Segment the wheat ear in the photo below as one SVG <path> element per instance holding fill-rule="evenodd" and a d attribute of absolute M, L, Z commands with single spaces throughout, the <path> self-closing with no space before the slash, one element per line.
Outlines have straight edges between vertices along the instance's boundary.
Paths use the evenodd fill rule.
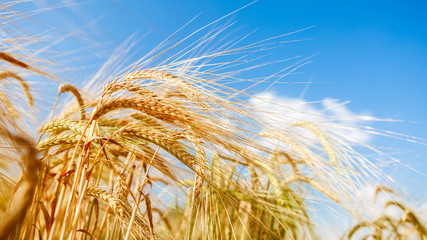
<path fill-rule="evenodd" d="M 104 103 L 99 106 L 96 110 L 93 115 L 93 119 L 97 119 L 109 112 L 119 109 L 134 109 L 145 113 L 149 115 L 164 121 L 168 122 L 172 122 L 175 120 L 182 122 L 191 122 L 192 120 L 191 116 L 170 105 L 165 104 L 164 102 L 158 99 L 154 98 L 147 98 L 139 96 L 129 96 L 131 97 L 122 98 L 118 97 L 109 99 Z"/>
<path fill-rule="evenodd" d="M 87 123 L 83 122 L 77 122 L 72 120 L 64 119 L 66 118 L 62 118 L 60 119 L 54 120 L 49 122 L 44 125 L 43 126 L 40 131 L 43 132 L 60 132 L 68 130 L 71 130 L 80 135 L 83 134 L 83 131 Z"/>
<path fill-rule="evenodd" d="M 44 139 L 37 144 L 37 150 L 42 151 L 40 150 L 45 150 L 50 147 L 57 146 L 59 145 L 63 147 L 72 145 L 78 142 L 78 139 L 79 135 L 75 133 L 71 132 L 72 133 L 64 133 L 59 135 L 55 135 L 49 136 Z"/>
<path fill-rule="evenodd" d="M 300 181 L 304 182 L 308 184 L 318 191 L 337 203 L 339 203 L 339 200 L 337 196 L 331 191 L 319 183 L 319 182 L 312 178 L 300 175 L 294 175 L 290 177 L 286 178 L 283 184 L 286 185 L 291 184 L 291 183 L 296 181 Z"/>
<path fill-rule="evenodd" d="M 94 186 L 88 187 L 86 192 L 88 196 L 91 196 L 96 198 L 101 199 L 108 203 L 109 207 L 119 216 L 121 220 L 127 227 L 131 219 L 133 210 L 131 206 L 129 205 L 127 201 L 122 201 L 118 198 L 104 190 L 98 187 Z M 138 235 L 143 239 L 150 240 L 151 233 L 149 225 L 145 221 L 142 217 L 137 215 L 135 218 L 135 222 L 138 226 L 139 232 L 136 236 Z M 158 239 L 157 235 L 153 232 L 154 239 Z"/>
<path fill-rule="evenodd" d="M 195 178 L 194 187 L 194 191 L 193 193 L 196 198 L 200 193 L 202 189 L 203 182 L 203 178 L 201 177 L 205 174 L 204 166 L 206 155 L 205 151 L 202 145 L 202 141 L 198 138 L 192 133 L 188 133 L 190 134 L 187 134 L 187 138 L 193 143 L 196 149 L 197 153 L 197 160 Z M 191 131 L 191 127 L 189 126 L 189 127 Z"/>
<path fill-rule="evenodd" d="M 163 71 L 151 69 L 146 69 L 144 70 L 136 71 L 132 72 L 125 77 L 125 80 L 149 79 L 151 79 L 162 80 L 168 83 L 169 85 L 177 87 L 181 92 L 188 96 L 193 100 L 199 101 L 198 100 L 204 95 L 200 94 L 199 90 L 184 81 L 176 76 L 172 74 Z"/>
<path fill-rule="evenodd" d="M 15 108 L 13 107 L 11 103 L 8 99 L 6 95 L 0 89 L 0 99 L 1 101 L 4 105 L 7 111 L 9 112 L 10 116 L 14 117 L 19 118 L 19 115 Z"/>
<path fill-rule="evenodd" d="M 298 122 L 291 125 L 292 126 L 299 127 L 303 127 L 313 132 L 318 138 L 329 158 L 332 164 L 337 164 L 337 157 L 335 151 L 334 151 L 332 146 L 328 139 L 324 134 L 314 123 L 308 122 Z"/>

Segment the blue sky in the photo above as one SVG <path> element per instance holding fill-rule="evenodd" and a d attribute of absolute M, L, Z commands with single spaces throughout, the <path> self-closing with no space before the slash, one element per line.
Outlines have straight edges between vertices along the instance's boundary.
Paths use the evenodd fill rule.
<path fill-rule="evenodd" d="M 388 122 L 370 123 L 375 127 L 427 139 L 427 112 L 425 106 L 427 102 L 427 30 L 427 3 L 423 1 L 275 1 L 261 0 L 241 10 L 228 19 L 235 22 L 232 33 L 240 38 L 257 29 L 246 41 L 253 42 L 312 26 L 316 27 L 289 36 L 286 40 L 310 39 L 306 41 L 290 43 L 276 50 L 267 60 L 273 61 L 300 55 L 306 57 L 314 55 L 311 59 L 311 63 L 299 69 L 299 74 L 282 80 L 291 82 L 304 82 L 300 84 L 277 84 L 271 89 L 276 95 L 297 98 L 303 95 L 305 100 L 314 101 L 329 98 L 352 101 L 346 106 L 355 113 L 368 114 L 379 118 L 404 120 L 401 122 Z M 90 76 L 91 71 L 107 58 L 111 51 L 135 32 L 140 39 L 137 49 L 136 57 L 142 56 L 197 15 L 197 19 L 170 41 L 177 41 L 193 31 L 249 3 L 250 1 L 205 0 L 201 1 L 192 0 L 170 1 L 165 0 L 121 1 L 89 1 L 84 4 L 74 5 L 72 0 L 62 2 L 73 6 L 33 16 L 47 26 L 65 34 L 80 28 L 84 42 L 74 42 L 75 46 L 86 48 L 93 56 L 92 65 L 84 70 Z M 372 144 L 390 153 L 404 163 L 416 169 L 422 173 L 427 175 L 427 146 L 388 138 L 375 138 Z M 384 169 L 400 182 L 407 187 L 413 196 L 423 202 L 427 201 L 427 194 L 420 191 L 427 182 L 427 177 L 413 171 L 401 165 L 391 165 Z M 35 0 L 35 4 L 41 7 L 49 5 L 50 1 Z M 262 71 L 274 73 L 277 69 L 263 68 Z M 73 47 L 65 45 L 62 47 L 72 49 Z"/>

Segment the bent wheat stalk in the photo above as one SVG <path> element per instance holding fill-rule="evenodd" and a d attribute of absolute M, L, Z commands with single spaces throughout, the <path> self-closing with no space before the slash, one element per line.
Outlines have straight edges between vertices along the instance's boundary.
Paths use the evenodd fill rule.
<path fill-rule="evenodd" d="M 36 157 L 36 150 L 33 143 L 26 138 L 14 135 L 10 133 L 6 130 L 0 129 L 0 134 L 4 137 L 8 138 L 17 146 L 22 147 L 26 149 L 25 155 L 23 157 L 23 162 L 25 167 L 23 177 L 14 194 L 7 212 L 3 220 L 0 225 L 0 239 L 6 239 L 9 235 L 14 234 L 17 227 L 24 219 L 28 210 L 33 202 L 33 198 L 39 179 L 39 174 L 42 164 Z"/>
<path fill-rule="evenodd" d="M 8 78 L 13 78 L 17 80 L 18 80 L 22 87 L 28 100 L 29 105 L 32 106 L 34 104 L 32 95 L 29 87 L 26 81 L 18 75 L 10 71 L 8 71 L 0 73 L 0 80 Z"/>

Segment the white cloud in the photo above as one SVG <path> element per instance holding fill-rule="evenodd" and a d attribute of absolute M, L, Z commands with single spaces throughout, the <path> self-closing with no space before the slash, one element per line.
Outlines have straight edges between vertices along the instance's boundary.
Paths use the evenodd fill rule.
<path fill-rule="evenodd" d="M 349 102 L 344 102 L 334 99 L 327 98 L 317 102 L 308 102 L 300 99 L 278 96 L 272 93 L 263 93 L 253 97 L 249 102 L 254 108 L 258 117 L 261 117 L 272 129 L 285 129 L 293 133 L 297 133 L 308 140 L 315 141 L 316 136 L 307 130 L 299 128 L 289 128 L 293 123 L 300 122 L 310 122 L 314 123 L 324 130 L 331 132 L 336 136 L 340 136 L 350 143 L 367 143 L 371 138 L 369 134 L 363 131 L 360 127 L 366 119 L 370 119 L 369 117 L 357 115 L 345 105 Z"/>

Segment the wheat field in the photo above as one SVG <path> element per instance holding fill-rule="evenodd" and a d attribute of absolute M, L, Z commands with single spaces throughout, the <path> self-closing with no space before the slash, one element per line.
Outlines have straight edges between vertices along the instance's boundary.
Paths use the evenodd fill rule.
<path fill-rule="evenodd" d="M 383 176 L 380 170 L 344 140 L 319 122 L 299 121 L 282 128 L 253 113 L 261 111 L 248 101 L 256 93 L 235 89 L 224 83 L 242 81 L 227 69 L 239 67 L 241 56 L 264 48 L 268 42 L 260 42 L 247 45 L 232 45 L 193 57 L 185 51 L 197 52 L 204 43 L 202 37 L 163 61 L 157 61 L 156 57 L 164 55 L 167 50 L 157 50 L 153 55 L 121 69 L 101 81 L 95 81 L 96 77 L 84 83 L 63 80 L 55 74 L 55 68 L 67 68 L 30 52 L 32 42 L 43 43 L 38 36 L 25 36 L 15 24 L 27 13 L 18 13 L 10 10 L 17 2 L 0 5 L 1 30 L 8 33 L 0 38 L 0 179 L 1 183 L 0 214 L 0 239 L 271 239 L 324 239 L 319 228 L 323 227 L 314 219 L 313 206 L 322 206 L 345 211 L 357 222 L 340 237 L 344 239 L 427 239 L 425 223 L 399 198 L 390 199 L 381 207 L 398 209 L 399 217 L 384 214 L 373 219 L 367 218 L 356 203 L 360 197 L 360 189 L 370 181 Z M 48 99 L 57 99 L 43 106 L 44 93 L 37 80 L 55 86 Z M 393 186 L 378 185 L 374 195 L 394 195 Z M 35 115 L 45 113 L 45 120 L 39 125 L 35 125 Z M 301 131 L 313 135 L 316 142 L 309 141 Z M 209 31 L 204 37 L 213 38 L 219 32 Z M 226 55 L 227 60 L 216 61 Z M 243 67 L 240 71 L 245 71 L 251 67 Z"/>

